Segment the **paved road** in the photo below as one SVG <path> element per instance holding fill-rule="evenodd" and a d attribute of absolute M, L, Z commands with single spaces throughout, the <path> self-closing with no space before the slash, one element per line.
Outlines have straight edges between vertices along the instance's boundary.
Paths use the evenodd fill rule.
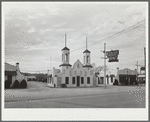
<path fill-rule="evenodd" d="M 64 88 L 66 89 L 60 88 L 55 88 L 57 89 L 47 87 L 46 84 L 32 82 L 28 84 L 31 86 L 27 89 L 21 90 L 23 89 L 14 90 L 16 89 L 10 89 L 5 91 L 5 107 L 8 108 L 144 108 L 145 106 L 145 87 L 140 87 L 136 86 L 132 87 L 124 86 L 108 86 L 106 90 L 104 87 L 86 88 Z"/>

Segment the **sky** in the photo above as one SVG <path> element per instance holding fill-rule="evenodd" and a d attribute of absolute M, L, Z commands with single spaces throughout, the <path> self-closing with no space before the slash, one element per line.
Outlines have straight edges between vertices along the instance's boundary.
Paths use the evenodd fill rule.
<path fill-rule="evenodd" d="M 4 39 L 5 46 L 4 47 L 4 52 L 5 62 L 15 65 L 19 61 L 20 70 L 23 72 L 38 73 L 46 73 L 50 69 L 54 67 L 60 69 L 59 65 L 62 64 L 61 59 L 62 52 L 61 51 L 65 46 L 65 32 L 67 36 L 67 46 L 70 50 L 70 64 L 72 65 L 79 59 L 83 64 L 83 52 L 86 47 L 86 36 L 87 38 L 87 46 L 91 53 L 91 63 L 93 63 L 97 66 L 104 66 L 104 61 L 102 58 L 104 55 L 102 51 L 104 50 L 104 43 L 106 43 L 106 51 L 115 50 L 119 50 L 119 57 L 118 55 L 119 62 L 113 62 L 109 63 L 107 58 L 106 63 L 108 68 L 111 73 L 116 73 L 118 66 L 120 70 L 121 69 L 128 68 L 133 70 L 137 68 L 135 65 L 138 60 L 138 64 L 142 66 L 144 65 L 144 47 L 146 47 L 146 31 L 147 9 L 147 3 L 141 2 L 137 3 L 113 2 L 109 3 L 109 2 L 51 2 L 3 2 L 2 6 L 4 18 L 4 28 L 5 32 Z"/>

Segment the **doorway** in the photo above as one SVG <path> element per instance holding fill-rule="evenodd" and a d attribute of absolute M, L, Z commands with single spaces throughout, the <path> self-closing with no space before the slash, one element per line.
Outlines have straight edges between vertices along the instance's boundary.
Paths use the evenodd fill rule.
<path fill-rule="evenodd" d="M 80 76 L 77 76 L 77 87 L 81 86 L 80 85 Z"/>

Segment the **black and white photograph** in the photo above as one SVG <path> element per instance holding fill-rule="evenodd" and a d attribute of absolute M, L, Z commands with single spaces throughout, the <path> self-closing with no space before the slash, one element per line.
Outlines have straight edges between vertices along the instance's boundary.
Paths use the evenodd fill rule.
<path fill-rule="evenodd" d="M 2 75 L 2 116 L 3 120 L 34 120 L 39 121 L 46 120 L 50 121 L 57 120 L 84 120 L 88 121 L 93 120 L 139 120 L 143 121 L 148 119 L 148 52 L 148 2 L 88 2 L 80 1 L 72 2 L 66 1 L 60 2 L 49 1 L 45 2 L 39 1 L 25 2 L 11 2 L 2 2 Z"/>

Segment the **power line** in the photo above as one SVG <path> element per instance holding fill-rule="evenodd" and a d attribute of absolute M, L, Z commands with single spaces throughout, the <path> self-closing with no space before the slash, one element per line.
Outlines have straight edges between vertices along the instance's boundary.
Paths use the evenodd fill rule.
<path fill-rule="evenodd" d="M 94 45 L 105 40 L 109 41 L 107 39 L 113 38 L 121 35 L 128 32 L 126 32 L 127 30 L 130 31 L 137 28 L 141 26 L 142 24 L 141 23 L 145 21 L 146 20 L 143 20 L 125 29 L 114 34 L 109 36 L 94 43 L 89 44 L 88 46 Z M 72 51 L 73 52 L 80 49 L 83 49 L 85 47 L 80 47 L 82 48 L 78 48 Z M 139 25 L 137 24 L 141 24 L 141 25 Z M 138 25 L 138 26 L 137 27 L 137 25 Z"/>
<path fill-rule="evenodd" d="M 88 46 L 94 45 L 105 40 L 107 40 L 108 41 L 110 38 L 114 38 L 120 35 L 122 35 L 122 34 L 126 33 L 134 29 L 136 29 L 139 27 L 143 24 L 142 22 L 145 22 L 145 20 L 143 20 L 139 22 L 137 24 L 135 24 L 121 31 L 118 32 L 110 36 L 109 36 L 94 43 L 89 44 Z M 76 51 L 76 50 L 83 49 L 83 47 L 82 48 L 78 48 L 78 49 L 73 50 L 72 52 Z M 37 71 L 29 71 L 29 70 L 25 70 L 25 71 L 29 71 L 29 72 L 37 72 Z M 40 71 L 47 71 L 47 70 L 40 70 Z M 42 60 L 47 60 L 47 59 L 42 59 Z M 141 24 L 141 25 L 138 24 Z M 109 39 L 107 40 L 107 39 Z M 142 24 L 141 24 L 142 23 Z M 34 60 L 34 59 L 33 59 Z"/>

